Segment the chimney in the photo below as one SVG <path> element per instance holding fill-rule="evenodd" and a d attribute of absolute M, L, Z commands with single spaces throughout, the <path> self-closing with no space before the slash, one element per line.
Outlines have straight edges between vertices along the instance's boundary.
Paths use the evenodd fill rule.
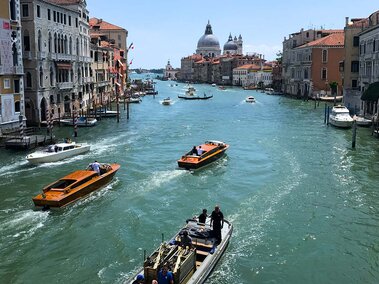
<path fill-rule="evenodd" d="M 345 17 L 345 25 L 347 28 L 349 21 L 349 17 Z"/>

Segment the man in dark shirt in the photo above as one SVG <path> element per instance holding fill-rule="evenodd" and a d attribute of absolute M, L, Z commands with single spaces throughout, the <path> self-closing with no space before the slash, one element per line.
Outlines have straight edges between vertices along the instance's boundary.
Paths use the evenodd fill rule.
<path fill-rule="evenodd" d="M 199 222 L 200 223 L 204 223 L 206 222 L 207 214 L 207 209 L 203 209 L 202 215 L 201 213 L 198 218 Z"/>
<path fill-rule="evenodd" d="M 224 221 L 224 217 L 222 212 L 220 211 L 220 207 L 217 205 L 216 205 L 214 210 L 211 215 L 211 219 L 210 223 L 211 227 L 213 223 L 213 235 L 217 240 L 217 244 L 220 244 L 222 239 L 221 233 L 221 229 L 223 228 Z"/>

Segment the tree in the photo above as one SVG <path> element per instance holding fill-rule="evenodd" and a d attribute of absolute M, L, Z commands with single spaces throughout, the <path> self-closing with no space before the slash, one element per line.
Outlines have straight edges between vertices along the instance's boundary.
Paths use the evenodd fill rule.
<path fill-rule="evenodd" d="M 335 95 L 337 92 L 338 83 L 334 81 L 330 83 L 329 82 L 329 87 L 330 85 L 332 95 Z"/>
<path fill-rule="evenodd" d="M 283 55 L 282 51 L 279 50 L 276 54 L 277 57 L 276 60 L 280 66 L 282 64 L 283 56 Z"/>

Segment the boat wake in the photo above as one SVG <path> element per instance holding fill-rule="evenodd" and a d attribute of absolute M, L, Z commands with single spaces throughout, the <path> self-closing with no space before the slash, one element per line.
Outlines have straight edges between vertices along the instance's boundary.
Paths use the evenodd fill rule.
<path fill-rule="evenodd" d="M 19 160 L 14 163 L 10 164 L 6 166 L 0 167 L 0 177 L 6 176 L 9 175 L 13 175 L 16 169 L 19 169 L 21 166 L 21 168 L 27 165 L 28 163 L 29 162 L 25 159 L 26 160 Z"/>
<path fill-rule="evenodd" d="M 24 241 L 28 239 L 36 233 L 39 229 L 43 227 L 49 215 L 48 212 L 28 210 L 20 211 L 15 211 L 18 209 L 9 209 L 6 215 L 3 215 L 7 217 L 5 220 L 0 220 L 0 232 L 1 238 L 0 247 L 0 251 L 7 247 L 9 243 L 14 243 L 16 239 L 20 241 Z"/>
<path fill-rule="evenodd" d="M 131 186 L 130 190 L 133 192 L 138 193 L 144 193 L 149 192 L 161 187 L 162 185 L 166 184 L 175 179 L 187 173 L 187 171 L 179 170 L 181 169 L 175 169 L 177 170 L 172 170 L 156 172 L 152 174 L 149 178 L 141 182 L 140 181 Z"/>
<path fill-rule="evenodd" d="M 232 268 L 240 266 L 236 263 L 242 259 L 251 259 L 257 256 L 257 247 L 261 246 L 269 236 L 266 227 L 276 227 L 276 216 L 283 199 L 299 186 L 301 181 L 306 175 L 302 173 L 301 168 L 296 159 L 291 153 L 288 152 L 284 153 L 288 166 L 286 169 L 293 171 L 289 174 L 283 175 L 288 177 L 279 184 L 274 184 L 263 190 L 257 190 L 255 195 L 247 199 L 239 206 L 239 210 L 227 218 L 233 223 L 235 229 L 232 237 L 241 240 L 236 246 L 233 246 L 233 240 L 227 251 L 220 268 L 215 271 L 211 277 L 209 283 L 228 283 L 234 279 L 240 274 Z M 261 263 L 257 263 L 257 266 L 251 269 L 253 273 L 258 274 L 264 268 Z M 247 226 L 242 224 L 245 222 L 244 216 L 248 216 L 252 221 L 251 225 Z"/>

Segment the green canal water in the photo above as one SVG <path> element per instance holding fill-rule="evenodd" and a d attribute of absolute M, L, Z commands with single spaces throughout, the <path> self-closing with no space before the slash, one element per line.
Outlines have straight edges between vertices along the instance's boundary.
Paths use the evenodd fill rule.
<path fill-rule="evenodd" d="M 121 283 L 142 265 L 144 249 L 149 254 L 159 245 L 163 234 L 166 240 L 179 230 L 187 218 L 200 213 L 203 207 L 210 211 L 219 203 L 226 218 L 233 222 L 235 229 L 228 249 L 206 283 L 379 283 L 379 140 L 371 136 L 370 129 L 358 128 L 356 150 L 351 149 L 352 132 L 323 125 L 324 105 L 315 109 L 313 103 L 232 88 L 223 91 L 207 85 L 195 85 L 199 93 L 213 94 L 213 98 L 205 101 L 182 101 L 176 97 L 185 92 L 185 84 L 171 87 L 170 82 L 157 81 L 158 96 L 144 97 L 141 104 L 130 105 L 130 119 L 126 121 L 126 114 L 121 104 L 122 113 L 120 123 L 113 119 L 103 119 L 95 128 L 79 129 L 77 141 L 91 143 L 91 151 L 87 154 L 55 163 L 32 166 L 24 160 L 27 153 L 0 149 L 0 283 Z M 75 170 L 84 168 L 95 159 L 102 162 L 118 162 L 122 166 L 113 181 L 106 187 L 62 210 L 44 212 L 34 209 L 31 198 L 39 193 L 43 186 Z M 209 139 L 221 140 L 231 144 L 226 156 L 215 163 L 194 173 L 178 169 L 176 160 L 193 146 Z M 61 138 L 72 135 L 74 129 L 67 127 L 54 127 L 54 134 Z M 170 106 L 164 106 L 159 103 L 169 95 L 175 102 Z M 257 101 L 254 105 L 243 101 L 249 95 L 254 95 Z"/>

